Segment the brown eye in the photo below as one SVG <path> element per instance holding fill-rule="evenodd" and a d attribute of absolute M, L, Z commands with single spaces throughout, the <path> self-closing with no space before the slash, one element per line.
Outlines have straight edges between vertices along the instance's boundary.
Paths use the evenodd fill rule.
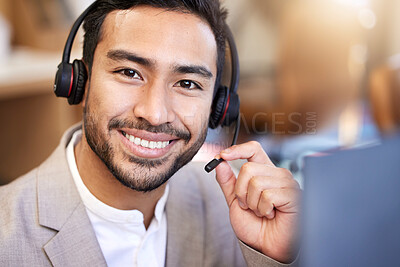
<path fill-rule="evenodd" d="M 120 69 L 113 72 L 123 76 L 124 78 L 131 79 L 142 79 L 142 78 L 138 72 L 132 69 L 131 69 L 125 68 L 127 69 Z"/>
<path fill-rule="evenodd" d="M 136 78 L 140 78 L 140 77 L 137 72 L 131 69 L 125 69 L 123 70 L 122 71 L 123 75 L 128 77 L 129 78 L 133 79 Z"/>
<path fill-rule="evenodd" d="M 182 80 L 178 82 L 174 85 L 177 86 L 181 87 L 183 88 L 192 90 L 193 89 L 201 89 L 201 87 L 196 83 L 192 81 L 188 80 Z"/>

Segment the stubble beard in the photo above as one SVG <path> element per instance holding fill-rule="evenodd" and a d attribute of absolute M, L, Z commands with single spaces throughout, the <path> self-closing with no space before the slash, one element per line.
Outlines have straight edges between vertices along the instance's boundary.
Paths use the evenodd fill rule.
<path fill-rule="evenodd" d="M 157 126 L 150 125 L 147 121 L 143 120 L 136 122 L 114 118 L 109 121 L 108 126 L 108 133 L 104 134 L 98 124 L 98 120 L 95 115 L 91 113 L 90 107 L 88 102 L 83 112 L 84 129 L 86 140 L 92 150 L 101 160 L 106 166 L 112 175 L 123 185 L 136 191 L 147 192 L 154 190 L 169 180 L 169 178 L 185 165 L 190 162 L 205 141 L 207 133 L 207 124 L 202 126 L 202 131 L 196 141 L 184 151 L 178 154 L 171 154 L 169 157 L 160 159 L 147 159 L 135 157 L 124 153 L 122 161 L 131 163 L 132 168 L 124 169 L 121 164 L 115 161 L 115 153 L 114 149 L 110 143 L 111 136 L 110 132 L 112 129 L 125 127 L 132 128 L 154 132 L 163 132 L 175 135 L 182 139 L 178 141 L 184 140 L 186 146 L 191 138 L 191 132 L 174 129 L 171 125 L 165 124 Z M 165 164 L 172 165 L 164 171 L 158 173 L 157 168 L 160 167 L 165 168 Z"/>

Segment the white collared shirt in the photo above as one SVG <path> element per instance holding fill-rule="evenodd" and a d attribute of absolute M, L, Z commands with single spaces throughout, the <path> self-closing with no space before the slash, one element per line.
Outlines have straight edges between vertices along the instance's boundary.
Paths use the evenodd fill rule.
<path fill-rule="evenodd" d="M 102 251 L 108 266 L 165 266 L 165 259 L 167 235 L 167 221 L 166 217 L 165 206 L 169 190 L 168 183 L 163 195 L 156 204 L 155 213 L 153 218 L 147 230 L 145 228 L 143 214 L 138 210 L 120 210 L 107 205 L 96 198 L 88 189 L 83 182 L 77 168 L 74 152 L 74 148 L 81 138 L 82 134 L 81 130 L 74 133 L 72 138 L 66 149 L 67 159 L 73 178 L 90 220 Z"/>

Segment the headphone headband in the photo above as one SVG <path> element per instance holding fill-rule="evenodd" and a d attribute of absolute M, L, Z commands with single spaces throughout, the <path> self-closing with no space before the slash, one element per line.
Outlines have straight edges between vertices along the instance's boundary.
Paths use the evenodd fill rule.
<path fill-rule="evenodd" d="M 230 87 L 228 88 L 231 88 L 232 92 L 236 93 L 238 88 L 240 75 L 239 70 L 240 70 L 239 59 L 236 45 L 234 39 L 233 35 L 229 27 L 226 25 L 225 29 L 227 34 L 227 38 L 230 50 L 231 64 L 231 74 Z"/>
<path fill-rule="evenodd" d="M 232 65 L 231 72 L 232 70 L 231 76 L 229 89 L 230 87 L 234 93 L 237 91 L 239 80 L 239 71 L 240 67 L 237 49 L 234 39 L 233 35 L 228 25 L 225 25 L 225 29 L 227 37 L 226 38 L 228 42 L 230 50 L 231 64 Z M 96 1 L 83 11 L 83 12 L 77 19 L 72 26 L 69 34 L 63 51 L 62 62 L 66 63 L 70 63 L 70 56 L 72 48 L 73 43 L 77 33 L 84 20 L 88 14 L 95 7 Z"/>
<path fill-rule="evenodd" d="M 64 49 L 61 63 L 59 64 L 55 79 L 54 90 L 56 96 L 68 98 L 69 104 L 80 104 L 84 93 L 86 81 L 88 77 L 84 63 L 80 60 L 75 60 L 71 65 L 70 58 L 73 43 L 76 35 L 80 27 L 89 13 L 94 9 L 99 1 L 95 1 L 77 18 L 72 27 L 68 36 Z M 236 45 L 231 31 L 227 25 L 225 25 L 226 36 L 229 46 L 231 61 L 231 78 L 229 87 L 220 86 L 214 96 L 210 118 L 209 127 L 215 129 L 218 125 L 227 126 L 238 119 L 239 113 L 239 99 L 237 94 L 237 90 L 239 81 L 239 60 Z"/>
<path fill-rule="evenodd" d="M 96 3 L 96 1 L 95 1 L 87 8 L 84 11 L 77 19 L 72 26 L 65 45 L 62 58 L 62 62 L 67 63 L 71 62 L 70 61 L 70 56 L 72 48 L 73 43 L 80 26 L 81 25 L 88 14 L 94 7 Z"/>

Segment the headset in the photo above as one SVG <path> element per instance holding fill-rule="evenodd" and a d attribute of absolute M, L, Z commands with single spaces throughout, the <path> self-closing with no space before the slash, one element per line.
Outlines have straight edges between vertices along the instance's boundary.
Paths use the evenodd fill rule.
<path fill-rule="evenodd" d="M 70 105 L 75 105 L 81 102 L 84 94 L 85 86 L 88 76 L 85 65 L 82 60 L 75 59 L 71 65 L 70 60 L 71 51 L 74 40 L 79 28 L 88 14 L 96 7 L 96 0 L 77 18 L 72 27 L 68 36 L 64 49 L 61 62 L 56 73 L 54 85 L 54 92 L 57 97 L 63 97 L 67 98 Z M 220 85 L 214 95 L 208 127 L 214 129 L 220 126 L 224 127 L 229 126 L 236 121 L 236 126 L 234 135 L 232 145 L 236 144 L 240 123 L 239 109 L 240 101 L 237 92 L 239 81 L 239 60 L 236 45 L 234 41 L 233 35 L 228 26 L 226 24 L 225 28 L 227 35 L 227 39 L 229 47 L 231 62 L 231 77 L 229 87 Z"/>

